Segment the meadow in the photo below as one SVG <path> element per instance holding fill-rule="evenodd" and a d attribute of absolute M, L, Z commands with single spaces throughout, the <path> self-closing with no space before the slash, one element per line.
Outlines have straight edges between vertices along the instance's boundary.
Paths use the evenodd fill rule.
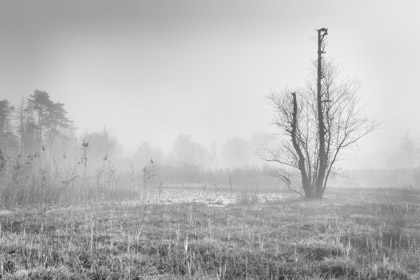
<path fill-rule="evenodd" d="M 419 191 L 383 189 L 369 190 L 360 189 L 342 190 L 330 190 L 326 198 L 320 201 L 307 201 L 291 196 L 278 201 L 259 202 L 255 194 L 237 193 L 237 202 L 221 207 L 216 207 L 203 203 L 171 203 L 167 204 L 143 203 L 139 201 L 97 202 L 68 207 L 48 205 L 16 208 L 2 211 L 0 217 L 0 266 L 2 279 L 420 279 L 420 195 Z"/>
<path fill-rule="evenodd" d="M 143 176 L 128 173 L 120 174 L 106 164 L 90 175 L 83 173 L 83 163 L 67 169 L 56 169 L 40 165 L 10 163 L 1 178 L 0 241 L 0 279 L 7 279 L 394 279 L 420 279 L 420 190 L 408 188 L 330 188 L 322 200 L 305 200 L 279 187 L 236 186 L 232 189 L 229 185 L 180 184 L 162 185 L 156 178 L 156 169 L 145 169 Z"/>

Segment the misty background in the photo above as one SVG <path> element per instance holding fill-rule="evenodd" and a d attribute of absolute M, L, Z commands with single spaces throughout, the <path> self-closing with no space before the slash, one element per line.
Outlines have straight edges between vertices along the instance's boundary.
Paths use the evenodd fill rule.
<path fill-rule="evenodd" d="M 344 73 L 361 81 L 361 90 L 366 112 L 383 122 L 379 129 L 362 140 L 356 149 L 347 153 L 341 165 L 345 174 L 349 169 L 361 184 L 416 184 L 418 179 L 420 135 L 419 85 L 416 78 L 420 75 L 420 24 L 417 16 L 420 6 L 415 0 L 396 5 L 393 1 L 354 1 L 350 2 L 324 1 L 91 1 L 7 1 L 0 2 L 0 100 L 7 100 L 14 108 L 10 119 L 14 126 L 9 129 L 16 135 L 14 150 L 18 153 L 18 136 L 19 106 L 27 107 L 28 101 L 36 91 L 47 93 L 52 104 L 60 104 L 67 126 L 53 132 L 66 137 L 61 142 L 54 136 L 50 146 L 51 155 L 62 160 L 79 157 L 83 140 L 89 142 L 89 156 L 100 163 L 105 157 L 121 168 L 141 168 L 151 160 L 165 166 L 197 166 L 203 170 L 240 167 L 261 168 L 266 163 L 258 158 L 258 150 L 266 136 L 277 132 L 273 125 L 274 113 L 266 98 L 270 92 L 305 85 L 316 51 L 316 28 L 327 27 L 329 31 L 327 54 L 341 64 Z M 35 153 L 35 149 L 29 148 L 28 153 Z"/>

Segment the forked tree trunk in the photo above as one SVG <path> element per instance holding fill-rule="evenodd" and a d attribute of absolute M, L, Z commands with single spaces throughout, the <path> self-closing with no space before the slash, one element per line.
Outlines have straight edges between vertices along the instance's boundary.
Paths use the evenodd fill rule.
<path fill-rule="evenodd" d="M 318 36 L 316 93 L 311 88 L 301 96 L 306 99 L 298 100 L 297 93 L 292 93 L 292 97 L 283 95 L 270 97 L 278 111 L 279 116 L 277 124 L 289 138 L 293 144 L 283 143 L 284 150 L 270 151 L 270 161 L 276 162 L 286 167 L 282 176 L 289 189 L 309 199 L 322 199 L 334 165 L 340 152 L 354 144 L 360 139 L 378 127 L 379 123 L 363 116 L 359 116 L 357 85 L 352 81 L 345 81 L 341 84 L 336 84 L 336 69 L 322 60 L 325 52 L 325 45 L 324 40 L 328 33 L 328 29 L 322 28 L 317 30 Z M 291 187 L 292 181 L 289 176 L 299 176 L 298 182 L 292 182 L 304 190 L 295 191 Z M 294 168 L 291 175 L 289 168 Z"/>
<path fill-rule="evenodd" d="M 318 199 L 322 198 L 324 191 L 324 184 L 326 179 L 327 163 L 327 153 L 325 143 L 325 137 L 326 131 L 324 121 L 324 115 L 322 103 L 326 101 L 322 101 L 322 81 L 323 77 L 322 68 L 322 55 L 325 53 L 323 47 L 323 39 L 328 34 L 327 29 L 323 28 L 318 30 L 318 48 L 317 55 L 318 53 L 317 69 L 317 113 L 319 146 L 318 151 L 319 162 L 318 169 L 314 174 L 316 177 L 314 182 L 309 180 L 308 173 L 306 169 L 305 158 L 301 150 L 300 144 L 298 141 L 296 133 L 297 133 L 298 119 L 297 121 L 298 108 L 297 104 L 296 93 L 292 93 L 293 99 L 293 107 L 291 129 L 291 136 L 294 149 L 296 151 L 298 158 L 298 165 L 301 175 L 302 186 L 304 191 L 305 198 L 312 199 Z"/>

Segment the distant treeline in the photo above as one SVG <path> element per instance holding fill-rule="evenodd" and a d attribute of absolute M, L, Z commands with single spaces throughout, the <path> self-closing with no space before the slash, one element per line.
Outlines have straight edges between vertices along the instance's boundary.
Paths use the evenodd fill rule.
<path fill-rule="evenodd" d="M 369 169 L 353 170 L 344 172 L 340 179 L 341 183 L 346 182 L 350 182 L 353 186 L 368 187 L 420 187 L 420 168 L 404 168 L 402 169 Z"/>
<path fill-rule="evenodd" d="M 25 158 L 42 155 L 43 158 L 52 161 L 68 163 L 80 160 L 81 151 L 83 147 L 87 148 L 86 155 L 90 164 L 102 165 L 102 159 L 111 159 L 114 165 L 121 169 L 126 168 L 133 162 L 137 168 L 142 168 L 152 159 L 161 165 L 177 166 L 187 164 L 211 168 L 250 166 L 262 163 L 255 154 L 255 143 L 240 137 L 235 137 L 228 139 L 220 145 L 214 142 L 208 147 L 193 140 L 191 135 L 180 134 L 174 140 L 171 152 L 164 153 L 161 149 L 146 141 L 139 143 L 136 149 L 128 154 L 118 140 L 104 127 L 103 131 L 95 132 L 86 132 L 81 135 L 76 134 L 77 127 L 73 121 L 68 118 L 64 103 L 54 101 L 46 91 L 35 90 L 28 98 L 23 98 L 17 106 L 12 104 L 7 100 L 0 100 L 0 164 L 10 159 L 14 159 L 18 156 Z"/>
<path fill-rule="evenodd" d="M 234 168 L 213 169 L 205 168 L 196 165 L 188 164 L 173 166 L 168 165 L 159 167 L 160 175 L 166 184 L 200 184 L 204 186 L 215 187 L 224 187 L 245 186 L 279 186 L 283 185 L 279 179 L 271 176 L 262 168 L 246 166 Z"/>

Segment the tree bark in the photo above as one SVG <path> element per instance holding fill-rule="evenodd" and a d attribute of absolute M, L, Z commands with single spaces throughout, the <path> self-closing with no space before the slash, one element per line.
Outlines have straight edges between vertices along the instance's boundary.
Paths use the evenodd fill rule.
<path fill-rule="evenodd" d="M 311 188 L 310 181 L 309 182 L 307 171 L 306 173 L 305 159 L 297 139 L 297 126 L 298 122 L 297 118 L 298 110 L 296 94 L 295 92 L 292 93 L 293 103 L 293 109 L 291 125 L 292 130 L 291 131 L 292 144 L 298 156 L 298 166 L 301 174 L 302 186 L 304 190 L 305 194 L 305 197 L 309 197 L 313 196 L 313 188 Z"/>
<path fill-rule="evenodd" d="M 322 78 L 323 80 L 322 71 L 322 56 L 324 52 L 322 46 L 324 37 L 327 35 L 327 29 L 323 28 L 318 30 L 318 45 L 317 76 L 317 112 L 318 122 L 319 144 L 319 167 L 315 184 L 315 198 L 322 198 L 322 191 L 326 172 L 327 164 L 327 158 L 325 146 L 325 131 L 324 116 L 322 104 Z"/>

